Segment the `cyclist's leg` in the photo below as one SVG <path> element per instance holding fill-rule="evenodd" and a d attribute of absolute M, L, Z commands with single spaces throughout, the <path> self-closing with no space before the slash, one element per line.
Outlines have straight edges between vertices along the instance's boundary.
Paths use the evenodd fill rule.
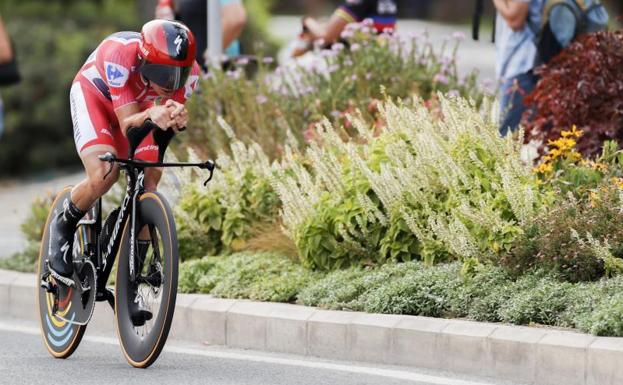
<path fill-rule="evenodd" d="M 62 211 L 57 216 L 50 225 L 50 247 L 51 253 L 48 257 L 51 271 L 58 279 L 68 284 L 72 284 L 71 280 L 64 280 L 61 278 L 70 278 L 73 274 L 73 265 L 71 253 L 74 233 L 77 224 L 97 198 L 109 189 L 116 180 L 118 172 L 114 171 L 105 181 L 102 177 L 107 173 L 106 165 L 96 157 L 108 151 L 115 152 L 114 141 L 110 130 L 109 113 L 102 99 L 87 81 L 85 85 L 78 80 L 73 83 L 70 93 L 70 101 L 75 143 L 86 171 L 87 177 L 74 188 Z"/>

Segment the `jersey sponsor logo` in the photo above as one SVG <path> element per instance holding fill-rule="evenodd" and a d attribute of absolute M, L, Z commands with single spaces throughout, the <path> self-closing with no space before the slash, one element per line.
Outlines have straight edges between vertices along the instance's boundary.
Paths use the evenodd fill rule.
<path fill-rule="evenodd" d="M 199 77 L 195 75 L 190 75 L 192 76 L 189 76 L 184 87 L 185 91 L 184 95 L 185 99 L 189 99 L 192 96 L 193 92 L 197 85 L 198 79 Z"/>
<path fill-rule="evenodd" d="M 105 62 L 105 70 L 106 76 L 109 86 L 119 88 L 124 86 L 127 81 L 129 77 L 129 70 L 126 68 L 118 64 L 109 62 Z"/>

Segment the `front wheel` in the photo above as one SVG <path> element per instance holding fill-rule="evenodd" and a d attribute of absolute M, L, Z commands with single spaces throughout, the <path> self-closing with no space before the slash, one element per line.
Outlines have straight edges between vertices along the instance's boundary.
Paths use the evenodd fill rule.
<path fill-rule="evenodd" d="M 136 235 L 149 233 L 150 243 L 144 255 L 144 260 L 138 259 L 135 264 L 136 270 L 136 282 L 130 282 L 130 243 L 131 217 L 126 221 L 117 258 L 118 264 L 116 282 L 116 300 L 115 309 L 118 334 L 122 350 L 128 362 L 135 367 L 145 368 L 151 365 L 158 357 L 167 339 L 174 312 L 177 291 L 178 269 L 178 243 L 172 211 L 164 198 L 158 193 L 147 192 L 142 195 L 137 203 L 136 212 Z M 136 300 L 139 295 L 147 308 L 153 314 L 153 318 L 141 326 L 136 326 L 132 323 L 130 315 L 130 302 Z M 140 253 L 135 252 L 135 257 Z"/>

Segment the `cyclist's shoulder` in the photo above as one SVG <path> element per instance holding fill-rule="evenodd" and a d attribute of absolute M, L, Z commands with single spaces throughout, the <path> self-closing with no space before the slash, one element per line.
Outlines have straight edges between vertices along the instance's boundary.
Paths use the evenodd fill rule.
<path fill-rule="evenodd" d="M 129 31 L 121 31 L 110 35 L 104 39 L 97 49 L 97 56 L 98 62 L 107 61 L 130 65 L 136 61 L 138 51 L 141 39 L 140 34 L 141 33 Z"/>

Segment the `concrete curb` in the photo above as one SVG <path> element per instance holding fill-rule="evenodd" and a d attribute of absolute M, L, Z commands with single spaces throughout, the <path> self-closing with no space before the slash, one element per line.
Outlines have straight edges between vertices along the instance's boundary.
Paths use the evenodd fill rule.
<path fill-rule="evenodd" d="M 324 310 L 298 305 L 219 299 L 204 295 L 179 294 L 177 300 L 176 311 L 170 337 L 209 344 L 312 356 L 324 358 L 412 366 L 528 383 L 550 385 L 614 385 L 623 383 L 623 338 L 596 337 L 574 332 L 412 316 L 386 315 Z M 24 319 L 35 319 L 35 275 L 0 270 L 0 315 Z M 104 332 L 114 331 L 113 314 L 106 303 L 97 307 L 89 328 Z"/>

